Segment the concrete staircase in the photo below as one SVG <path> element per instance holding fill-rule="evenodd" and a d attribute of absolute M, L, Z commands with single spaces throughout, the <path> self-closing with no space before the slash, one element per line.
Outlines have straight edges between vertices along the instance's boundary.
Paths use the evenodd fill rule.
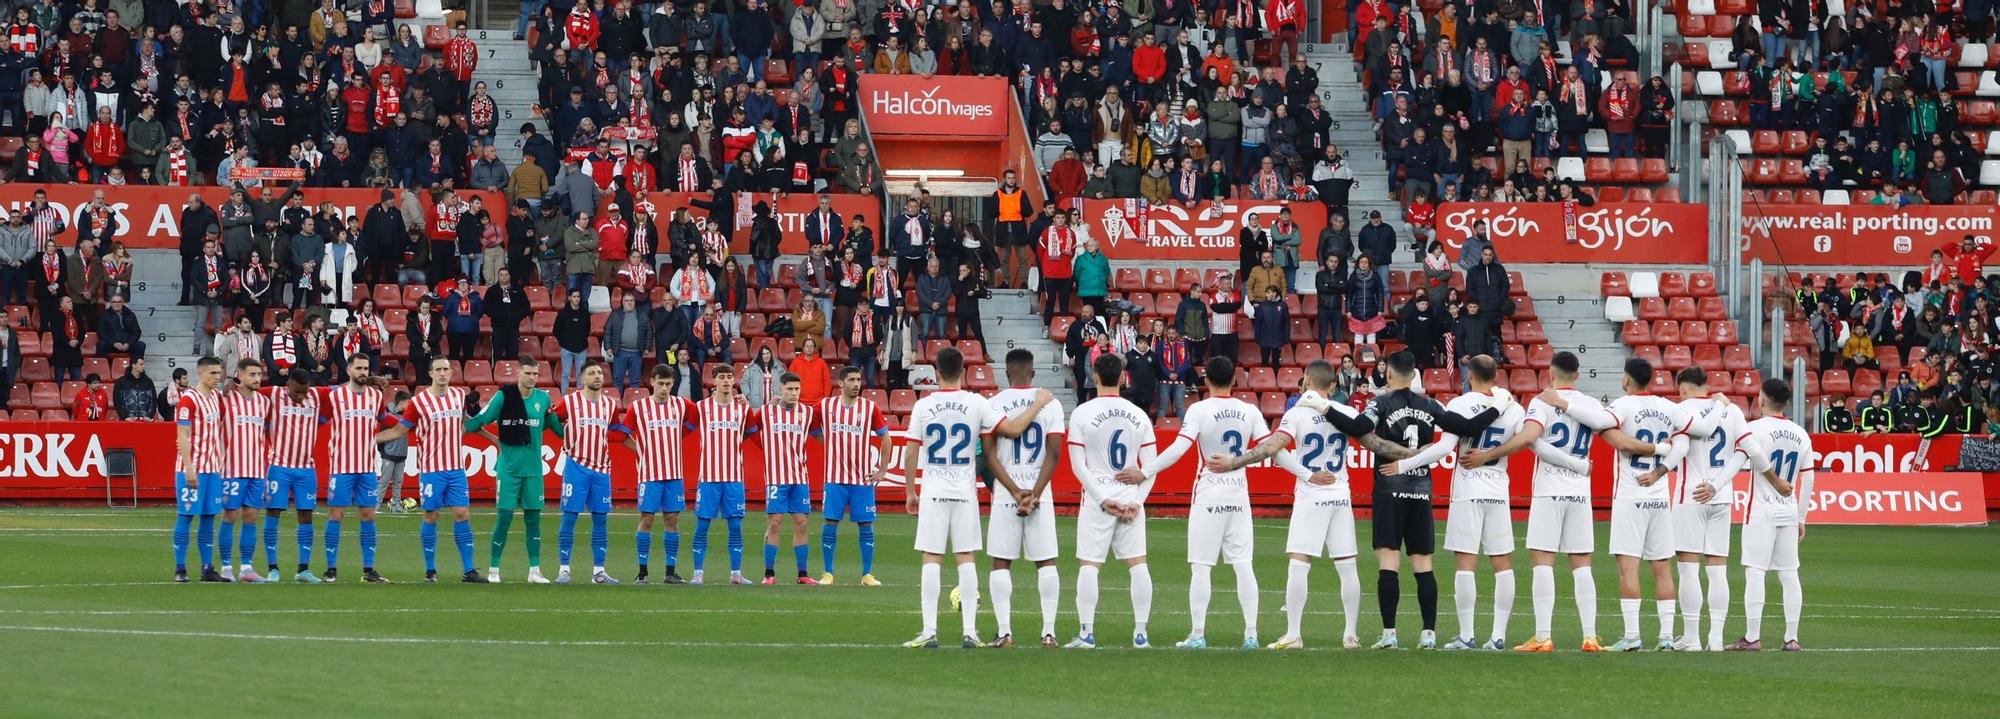
<path fill-rule="evenodd" d="M 987 350 L 994 360 L 993 369 L 997 381 L 1005 387 L 1005 355 L 1010 349 L 1023 348 L 1034 353 L 1036 361 L 1035 387 L 1051 390 L 1064 405 L 1066 410 L 1074 408 L 1074 386 L 1071 369 L 1063 360 L 1061 343 L 1045 338 L 1041 315 L 1033 312 L 1032 293 L 1026 290 L 993 290 L 992 297 L 980 303 Z"/>
<path fill-rule="evenodd" d="M 1620 340 L 1617 325 L 1604 319 L 1604 309 L 1599 286 L 1599 267 L 1584 268 L 1573 265 L 1510 265 L 1509 269 L 1523 272 L 1536 312 L 1554 350 L 1576 352 L 1581 366 L 1576 387 L 1587 394 L 1606 400 L 1622 396 L 1622 367 L 1632 352 Z"/>
<path fill-rule="evenodd" d="M 133 290 L 128 305 L 138 317 L 148 346 L 148 375 L 162 388 L 176 367 L 193 368 L 196 360 L 212 351 L 212 336 L 199 353 L 193 353 L 195 308 L 178 306 L 183 282 L 180 273 L 180 256 L 175 250 L 134 250 Z"/>
<path fill-rule="evenodd" d="M 489 96 L 494 98 L 499 114 L 496 144 L 501 159 L 510 170 L 519 165 L 521 154 L 519 128 L 524 123 L 533 123 L 541 134 L 548 137 L 548 123 L 533 112 L 538 98 L 537 89 L 538 71 L 529 57 L 529 49 L 525 41 L 512 40 L 513 19 L 519 7 L 501 19 L 497 10 L 489 12 L 491 29 L 471 29 L 468 36 L 479 45 L 482 54 L 473 80 L 486 83 Z M 558 168 L 544 168 L 553 180 Z"/>
<path fill-rule="evenodd" d="M 1319 74 L 1321 101 L 1334 119 L 1333 141 L 1342 151 L 1357 183 L 1349 194 L 1349 228 L 1358 229 L 1370 211 L 1381 211 L 1385 221 L 1397 225 L 1400 238 L 1408 240 L 1407 230 L 1401 227 L 1401 209 L 1398 203 L 1388 198 L 1389 184 L 1380 143 L 1373 129 L 1373 120 L 1368 111 L 1367 94 L 1361 85 L 1350 54 L 1343 50 L 1343 45 L 1316 44 L 1308 46 L 1306 56 Z"/>

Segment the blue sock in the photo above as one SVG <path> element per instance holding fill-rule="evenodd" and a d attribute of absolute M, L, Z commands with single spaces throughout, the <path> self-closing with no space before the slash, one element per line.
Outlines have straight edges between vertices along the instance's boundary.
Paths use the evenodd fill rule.
<path fill-rule="evenodd" d="M 764 554 L 764 564 L 767 575 L 775 571 L 774 568 L 777 555 L 777 545 L 770 543 L 763 544 Z"/>
<path fill-rule="evenodd" d="M 692 540 L 691 550 L 693 562 L 696 571 L 701 571 L 704 567 L 708 536 L 711 519 L 698 519 L 696 531 Z"/>
<path fill-rule="evenodd" d="M 360 524 L 360 546 L 362 557 L 362 562 L 364 569 L 371 568 L 375 566 L 375 555 L 377 534 L 375 521 L 371 519 L 361 519 Z"/>
<path fill-rule="evenodd" d="M 177 515 L 173 533 L 173 545 L 174 559 L 177 572 L 186 572 L 186 565 L 187 550 L 190 542 L 190 532 L 194 518 L 190 515 Z"/>
<path fill-rule="evenodd" d="M 454 540 L 458 547 L 461 560 L 462 572 L 474 572 L 474 538 L 470 520 L 456 520 L 453 525 Z"/>
<path fill-rule="evenodd" d="M 216 517 L 212 515 L 204 515 L 199 518 L 197 537 L 198 552 L 200 556 L 202 566 L 204 570 L 213 568 L 213 562 L 215 546 L 215 525 Z"/>
<path fill-rule="evenodd" d="M 808 553 L 808 545 L 798 544 L 793 546 L 796 571 L 802 575 L 807 571 Z"/>
<path fill-rule="evenodd" d="M 872 569 L 875 553 L 875 535 L 872 523 L 860 523 L 859 528 L 859 544 L 863 574 L 872 574 Z"/>
<path fill-rule="evenodd" d="M 643 571 L 647 570 L 650 564 L 651 550 L 653 542 L 653 534 L 650 530 L 640 529 L 635 532 L 635 542 L 637 563 Z"/>
<path fill-rule="evenodd" d="M 742 518 L 738 517 L 727 518 L 728 532 L 728 548 L 730 555 L 731 568 L 732 572 L 740 572 L 741 568 L 744 549 L 744 541 L 742 531 Z"/>
<path fill-rule="evenodd" d="M 681 534 L 677 531 L 669 530 L 662 533 L 664 564 L 669 572 L 673 571 L 676 566 L 681 540 Z"/>
<path fill-rule="evenodd" d="M 305 571 L 309 566 L 312 554 L 315 535 L 312 524 L 299 523 L 296 530 L 298 565 L 300 566 L 300 571 Z"/>
<path fill-rule="evenodd" d="M 225 519 L 220 524 L 220 535 L 217 540 L 219 551 L 219 565 L 225 569 L 233 568 L 232 559 L 236 536 L 236 523 Z"/>
<path fill-rule="evenodd" d="M 239 543 L 239 563 L 245 566 L 254 565 L 259 535 L 254 514 L 243 520 L 239 527 L 240 536 Z"/>
<path fill-rule="evenodd" d="M 274 569 L 278 567 L 277 552 L 281 519 L 279 515 L 272 514 L 265 517 L 263 522 L 262 537 L 268 567 Z"/>
<path fill-rule="evenodd" d="M 435 521 L 421 523 L 420 539 L 427 573 L 434 573 L 436 569 L 436 562 L 435 558 L 437 539 L 437 529 Z"/>
<path fill-rule="evenodd" d="M 325 544 L 326 566 L 328 570 L 335 570 L 337 566 L 337 557 L 340 546 L 342 520 L 329 519 L 326 523 L 325 534 Z"/>
<path fill-rule="evenodd" d="M 821 535 L 821 543 L 823 571 L 828 574 L 833 574 L 837 549 L 838 523 L 828 522 L 823 524 Z"/>
<path fill-rule="evenodd" d="M 608 530 L 609 512 L 592 512 L 592 521 L 591 546 L 594 562 L 593 567 L 601 567 L 605 565 L 608 552 Z"/>
<path fill-rule="evenodd" d="M 565 512 L 559 528 L 559 565 L 565 567 L 569 566 L 573 548 L 575 527 L 578 517 L 577 513 L 571 512 Z"/>

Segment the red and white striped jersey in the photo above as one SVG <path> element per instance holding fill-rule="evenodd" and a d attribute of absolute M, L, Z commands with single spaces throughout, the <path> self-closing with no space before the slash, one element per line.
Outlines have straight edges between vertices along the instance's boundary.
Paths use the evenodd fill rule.
<path fill-rule="evenodd" d="M 334 474 L 375 474 L 379 472 L 378 453 L 374 435 L 394 420 L 383 411 L 384 395 L 380 389 L 372 386 L 356 390 L 345 384 L 320 389 L 321 417 L 330 424 L 329 455 L 329 473 Z"/>
<path fill-rule="evenodd" d="M 663 402 L 648 396 L 633 401 L 626 408 L 621 422 L 637 444 L 637 473 L 639 482 L 677 480 L 684 479 L 683 447 L 686 433 L 694 428 L 690 420 L 695 404 L 684 397 L 672 396 Z"/>
<path fill-rule="evenodd" d="M 271 406 L 269 399 L 260 393 L 243 393 L 237 389 L 222 393 L 221 406 L 224 425 L 223 436 L 223 475 L 232 478 L 263 478 L 268 474 L 269 465 L 266 444 L 266 434 Z"/>
<path fill-rule="evenodd" d="M 618 398 L 606 393 L 593 400 L 586 398 L 581 390 L 561 397 L 551 411 L 563 421 L 563 453 L 585 468 L 608 474 L 612 470 L 608 449 L 609 435 L 614 426 L 614 418 L 617 413 Z"/>
<path fill-rule="evenodd" d="M 459 387 L 447 387 L 443 395 L 436 394 L 430 387 L 415 392 L 399 421 L 412 430 L 412 446 L 417 450 L 414 469 L 418 474 L 466 469 L 463 457 L 464 441 L 464 408 L 466 389 Z"/>
<path fill-rule="evenodd" d="M 180 396 L 175 413 L 177 425 L 190 427 L 190 456 L 177 457 L 177 471 L 183 471 L 190 463 L 197 474 L 212 474 L 221 472 L 221 435 L 223 431 L 219 393 L 191 389 Z"/>
<path fill-rule="evenodd" d="M 807 456 L 805 450 L 809 433 L 814 431 L 815 410 L 813 406 L 801 403 L 788 408 L 776 402 L 751 410 L 746 434 L 757 434 L 761 447 L 766 486 L 806 484 Z"/>
<path fill-rule="evenodd" d="M 745 437 L 750 406 L 739 398 L 728 404 L 719 403 L 711 397 L 696 404 L 694 423 L 700 434 L 701 455 L 697 475 L 698 482 L 709 483 L 744 482 L 741 446 Z"/>
<path fill-rule="evenodd" d="M 875 472 L 880 461 L 878 446 L 881 437 L 889 432 L 886 418 L 875 403 L 865 398 L 857 398 L 853 404 L 845 404 L 838 395 L 821 400 L 815 415 L 814 431 L 819 432 L 825 454 L 823 482 L 837 484 L 866 484 Z"/>
<path fill-rule="evenodd" d="M 322 421 L 321 408 L 324 403 L 318 392 L 307 392 L 302 401 L 294 403 L 283 387 L 265 387 L 260 390 L 270 401 L 268 450 L 268 464 L 273 467 L 298 468 L 312 468 L 313 455 L 317 442 L 317 431 Z"/>

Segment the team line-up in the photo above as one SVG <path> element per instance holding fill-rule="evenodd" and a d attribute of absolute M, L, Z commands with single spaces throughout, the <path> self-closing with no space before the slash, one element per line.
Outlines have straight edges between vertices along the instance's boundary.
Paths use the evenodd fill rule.
<path fill-rule="evenodd" d="M 1160 452 L 1149 415 L 1118 395 L 1123 360 L 1107 354 L 1090 367 L 1098 394 L 1067 417 L 1048 392 L 1032 389 L 1034 356 L 1016 349 L 1006 357 L 1010 387 L 990 398 L 962 389 L 963 357 L 947 348 L 935 360 L 941 388 L 918 399 L 905 432 L 906 509 L 917 517 L 922 632 L 905 646 L 935 649 L 944 557 L 954 557 L 963 647 L 1012 647 L 1012 562 L 1036 564 L 1043 647 L 1058 646 L 1059 554 L 1051 477 L 1065 458 L 1084 490 L 1076 521 L 1076 636 L 1063 647 L 1092 649 L 1100 567 L 1113 556 L 1129 567 L 1135 647 L 1145 648 L 1153 590 L 1147 563 L 1145 502 L 1156 477 L 1194 450 L 1198 466 L 1188 526 L 1191 634 L 1176 647 L 1203 649 L 1213 567 L 1221 559 L 1234 570 L 1248 648 L 1300 649 L 1311 561 L 1329 557 L 1339 575 L 1344 647 L 1359 648 L 1357 542 L 1346 462 L 1350 442 L 1372 451 L 1376 464 L 1373 534 L 1382 635 L 1373 648 L 1396 649 L 1402 554 L 1409 554 L 1423 626 L 1417 647 L 1437 649 L 1431 470 L 1449 455 L 1457 456 L 1444 544 L 1456 562 L 1453 591 L 1459 631 L 1443 649 L 1504 651 L 1515 592 L 1507 462 L 1523 449 L 1537 456 L 1527 531 L 1536 632 L 1514 651 L 1551 652 L 1556 559 L 1568 554 L 1584 652 L 1641 650 L 1642 568 L 1652 569 L 1660 651 L 1760 650 L 1766 573 L 1776 572 L 1783 588 L 1784 649 L 1797 652 L 1801 595 L 1798 552 L 1813 475 L 1810 435 L 1784 416 L 1791 389 L 1780 379 L 1765 382 L 1756 421 L 1706 387 L 1702 372 L 1678 374 L 1679 401 L 1645 393 L 1653 367 L 1636 358 L 1625 366 L 1624 396 L 1607 406 L 1574 389 L 1578 358 L 1564 351 L 1553 358 L 1554 387 L 1524 406 L 1495 384 L 1496 362 L 1483 355 L 1469 361 L 1470 391 L 1443 405 L 1424 395 L 1407 352 L 1385 358 L 1390 389 L 1359 410 L 1328 401 L 1336 369 L 1321 361 L 1305 368 L 1306 388 L 1272 429 L 1256 406 L 1231 397 L 1234 363 L 1218 356 L 1206 364 L 1209 397 L 1191 405 L 1176 439 Z M 754 436 L 763 454 L 767 486 L 764 584 L 774 584 L 777 545 L 789 515 L 798 584 L 831 584 L 839 522 L 859 525 L 863 585 L 872 586 L 874 489 L 886 473 L 893 439 L 881 409 L 862 397 L 858 369 L 842 369 L 839 394 L 812 406 L 798 402 L 798 378 L 784 375 L 774 403 L 753 408 L 734 394 L 732 367 L 714 367 L 715 394 L 699 403 L 673 395 L 674 373 L 654 372 L 650 394 L 620 409 L 597 362 L 583 370 L 581 389 L 556 400 L 535 387 L 540 364 L 522 359 L 519 378 L 483 407 L 452 381 L 449 362 L 434 362 L 431 385 L 416 393 L 399 415 L 385 412 L 382 388 L 359 357 L 342 385 L 317 389 L 296 373 L 281 387 L 264 387 L 261 365 L 247 360 L 225 390 L 219 361 L 204 358 L 178 407 L 176 581 L 185 582 L 190 529 L 198 522 L 203 581 L 277 582 L 277 535 L 283 511 L 297 510 L 298 582 L 335 581 L 344 511 L 358 508 L 364 581 L 388 582 L 374 567 L 375 443 L 409 436 L 417 448 L 427 581 L 436 581 L 437 513 L 450 509 L 465 583 L 496 582 L 514 510 L 524 513 L 531 583 L 549 583 L 538 567 L 542 432 L 554 431 L 563 441 L 559 584 L 570 582 L 575 523 L 591 514 L 592 583 L 618 584 L 605 570 L 611 490 L 609 443 L 620 438 L 638 457 L 637 583 L 648 583 L 656 518 L 664 525 L 664 582 L 702 584 L 710 522 L 727 521 L 732 584 L 751 583 L 741 574 L 744 501 L 741 447 Z M 1268 646 L 1260 638 L 1246 467 L 1268 459 L 1298 479 L 1287 537 L 1286 632 Z M 1597 635 L 1589 449 L 1599 438 L 1618 450 L 1609 544 L 1618 568 L 1624 635 L 1607 648 Z M 488 573 L 476 572 L 463 458 L 464 436 L 476 431 L 499 448 L 496 524 Z M 1746 634 L 1725 645 L 1732 486 L 1745 466 L 1753 471 L 1742 537 Z M 807 446 L 817 438 L 825 453 L 821 577 L 807 573 Z M 700 431 L 692 576 L 678 575 L 679 515 L 685 508 L 681 443 Z M 318 425 L 330 425 L 324 575 L 311 572 L 316 481 L 311 454 Z M 1483 553 L 1493 567 L 1493 625 L 1486 641 L 1476 638 L 1477 560 Z M 999 631 L 992 643 L 981 640 L 976 555 L 983 547 L 992 562 L 988 591 Z M 983 456 L 994 480 L 987 527 L 981 528 L 978 463 Z M 253 570 L 257 509 L 262 509 L 267 575 Z M 241 521 L 241 567 L 231 574 L 231 532 Z M 222 526 L 220 567 L 211 562 L 217 516 Z"/>

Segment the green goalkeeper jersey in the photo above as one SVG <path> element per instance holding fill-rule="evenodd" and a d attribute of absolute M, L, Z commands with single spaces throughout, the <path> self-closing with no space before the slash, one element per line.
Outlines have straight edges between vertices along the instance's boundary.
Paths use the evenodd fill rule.
<path fill-rule="evenodd" d="M 561 433 L 561 421 L 550 413 L 554 402 L 548 393 L 539 388 L 522 397 L 527 416 L 525 420 L 532 442 L 520 445 L 496 444 L 498 448 L 496 475 L 536 477 L 543 474 L 542 457 L 542 432 L 546 429 Z M 505 403 L 497 396 L 487 402 L 482 411 L 466 420 L 465 429 L 469 432 L 476 432 L 502 421 L 501 412 Z"/>

